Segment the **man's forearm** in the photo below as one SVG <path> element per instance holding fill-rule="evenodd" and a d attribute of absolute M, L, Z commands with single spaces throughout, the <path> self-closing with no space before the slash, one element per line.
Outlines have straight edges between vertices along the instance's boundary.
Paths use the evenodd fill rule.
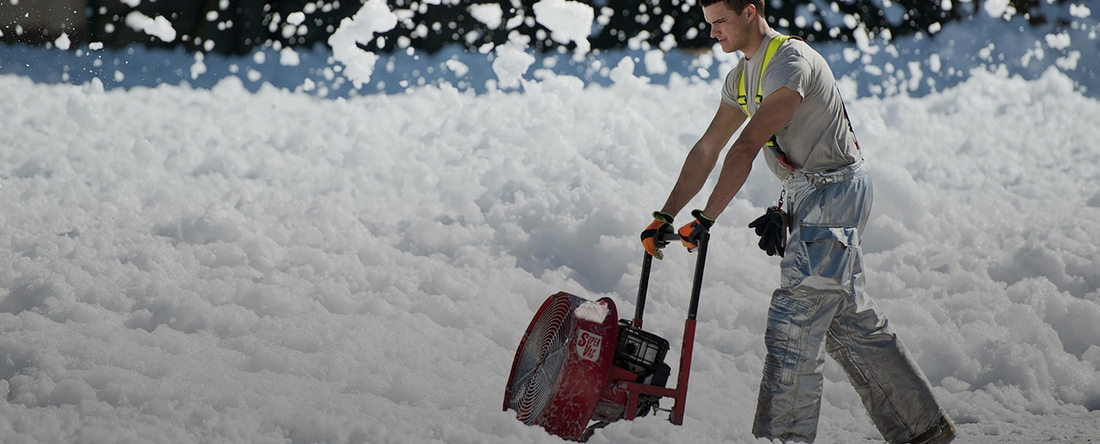
<path fill-rule="evenodd" d="M 706 150 L 696 145 L 688 154 L 676 183 L 661 211 L 674 215 L 678 214 L 688 202 L 698 194 L 717 162 L 718 154 L 710 155 L 706 154 Z"/>
<path fill-rule="evenodd" d="M 703 210 L 703 214 L 715 220 L 721 214 L 745 183 L 752 167 L 753 160 L 759 151 L 759 148 L 753 148 L 747 144 L 735 143 L 727 155 L 723 163 L 718 181 L 708 200 L 706 206 Z"/>

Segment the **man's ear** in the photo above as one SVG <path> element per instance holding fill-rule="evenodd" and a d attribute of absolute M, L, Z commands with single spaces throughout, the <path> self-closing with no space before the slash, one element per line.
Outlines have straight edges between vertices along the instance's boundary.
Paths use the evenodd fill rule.
<path fill-rule="evenodd" d="M 749 23 L 750 22 L 755 19 L 757 11 L 755 5 L 749 3 L 744 10 L 744 15 Z M 751 12 L 750 10 L 751 7 Z"/>

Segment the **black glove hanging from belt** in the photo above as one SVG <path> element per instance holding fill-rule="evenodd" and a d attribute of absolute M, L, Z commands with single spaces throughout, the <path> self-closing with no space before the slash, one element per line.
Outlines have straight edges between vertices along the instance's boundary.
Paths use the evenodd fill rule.
<path fill-rule="evenodd" d="M 786 248 L 788 227 L 789 227 L 789 216 L 782 210 L 780 206 L 773 206 L 768 208 L 765 214 L 758 218 L 748 225 L 749 228 L 754 228 L 757 235 L 762 236 L 758 246 L 770 256 L 778 255 L 782 257 Z"/>

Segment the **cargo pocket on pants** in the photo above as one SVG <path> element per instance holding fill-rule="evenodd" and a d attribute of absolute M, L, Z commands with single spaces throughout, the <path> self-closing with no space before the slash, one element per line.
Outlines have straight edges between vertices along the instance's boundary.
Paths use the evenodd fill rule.
<path fill-rule="evenodd" d="M 852 266 L 855 254 L 850 247 L 859 247 L 859 237 L 857 228 L 803 225 L 800 230 L 796 251 L 788 270 L 784 270 L 784 284 L 792 289 L 796 287 L 805 287 L 816 290 L 852 292 Z"/>

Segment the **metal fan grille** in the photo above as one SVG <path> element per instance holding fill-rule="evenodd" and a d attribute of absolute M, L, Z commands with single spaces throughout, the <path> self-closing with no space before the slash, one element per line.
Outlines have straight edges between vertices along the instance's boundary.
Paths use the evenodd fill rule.
<path fill-rule="evenodd" d="M 570 326 L 571 300 L 567 297 L 558 297 L 546 310 L 532 329 L 517 362 L 509 407 L 517 412 L 517 418 L 530 426 L 545 407 L 551 397 L 553 388 L 558 379 L 568 351 L 566 347 Z"/>

